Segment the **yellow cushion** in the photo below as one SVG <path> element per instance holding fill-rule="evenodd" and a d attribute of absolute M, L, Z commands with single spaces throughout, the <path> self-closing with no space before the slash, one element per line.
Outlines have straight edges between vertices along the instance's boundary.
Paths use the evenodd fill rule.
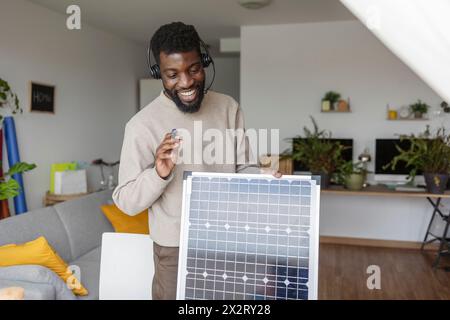
<path fill-rule="evenodd" d="M 148 211 L 149 210 L 145 210 L 138 214 L 134 216 L 130 216 L 121 211 L 116 205 L 113 204 L 109 205 L 102 205 L 101 208 L 104 214 L 112 224 L 115 232 L 126 233 L 149 234 Z"/>
<path fill-rule="evenodd" d="M 45 237 L 42 236 L 30 242 L 19 244 L 9 244 L 0 247 L 0 266 L 4 267 L 18 265 L 40 265 L 48 268 L 53 271 L 65 281 L 76 295 L 87 295 L 88 291 L 82 285 L 72 273 L 64 261 L 54 250 L 47 241 Z"/>

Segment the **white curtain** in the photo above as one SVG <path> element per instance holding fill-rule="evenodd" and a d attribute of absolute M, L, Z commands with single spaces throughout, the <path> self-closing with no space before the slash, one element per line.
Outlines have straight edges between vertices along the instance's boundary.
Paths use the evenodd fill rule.
<path fill-rule="evenodd" d="M 450 0 L 340 0 L 344 5 L 364 24 L 395 54 L 438 94 L 444 100 L 450 103 Z"/>

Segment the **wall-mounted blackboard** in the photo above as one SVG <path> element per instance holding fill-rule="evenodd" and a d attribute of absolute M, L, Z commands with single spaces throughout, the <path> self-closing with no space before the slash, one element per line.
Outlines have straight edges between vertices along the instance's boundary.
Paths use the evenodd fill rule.
<path fill-rule="evenodd" d="M 33 111 L 43 112 L 54 113 L 55 91 L 55 86 L 49 85 L 33 82 L 31 82 L 31 105 L 30 110 Z"/>

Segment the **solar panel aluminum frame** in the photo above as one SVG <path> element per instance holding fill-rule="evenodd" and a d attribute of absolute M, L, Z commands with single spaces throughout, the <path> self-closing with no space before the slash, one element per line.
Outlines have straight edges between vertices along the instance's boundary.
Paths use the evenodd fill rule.
<path fill-rule="evenodd" d="M 263 179 L 274 180 L 278 178 L 265 174 L 245 174 L 227 173 L 205 172 L 184 172 L 182 210 L 180 230 L 179 262 L 178 267 L 177 294 L 177 300 L 185 300 L 186 281 L 187 271 L 187 259 L 188 239 L 189 225 L 190 203 L 190 198 L 192 191 L 192 177 L 199 177 L 216 178 Z M 320 177 L 316 176 L 300 175 L 284 175 L 281 179 L 285 180 L 308 181 L 314 182 L 310 185 L 315 188 L 315 192 L 311 193 L 310 215 L 309 246 L 308 287 L 308 300 L 317 300 L 318 294 L 318 279 L 319 247 L 319 234 L 320 190 Z"/>

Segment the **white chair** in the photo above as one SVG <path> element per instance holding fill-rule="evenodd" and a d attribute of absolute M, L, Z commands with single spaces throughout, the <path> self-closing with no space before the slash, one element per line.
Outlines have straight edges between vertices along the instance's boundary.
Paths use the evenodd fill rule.
<path fill-rule="evenodd" d="M 119 233 L 104 233 L 102 239 L 99 288 L 99 300 L 152 300 L 152 283 L 154 272 L 153 249 L 153 242 L 148 235 Z"/>

